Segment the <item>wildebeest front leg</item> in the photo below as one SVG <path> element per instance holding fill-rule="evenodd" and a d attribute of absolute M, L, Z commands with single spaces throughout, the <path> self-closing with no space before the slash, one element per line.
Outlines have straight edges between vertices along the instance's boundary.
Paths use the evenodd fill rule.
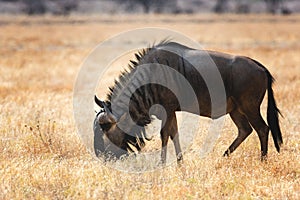
<path fill-rule="evenodd" d="M 166 163 L 167 147 L 167 145 L 169 137 L 168 132 L 167 132 L 162 129 L 161 132 L 162 147 L 161 152 L 161 163 L 164 164 Z"/>
<path fill-rule="evenodd" d="M 162 163 L 165 163 L 166 162 L 167 146 L 169 135 L 173 141 L 175 148 L 176 153 L 177 161 L 179 164 L 182 160 L 182 152 L 179 140 L 178 129 L 177 125 L 177 121 L 175 112 L 173 113 L 168 115 L 166 122 L 163 121 L 163 125 L 161 132 L 162 146 L 161 159 Z"/>
<path fill-rule="evenodd" d="M 179 140 L 179 136 L 178 132 L 174 132 L 175 134 L 173 137 L 171 134 L 171 139 L 172 139 L 174 144 L 176 153 L 177 161 L 178 164 L 181 164 L 183 159 L 182 152 Z"/>

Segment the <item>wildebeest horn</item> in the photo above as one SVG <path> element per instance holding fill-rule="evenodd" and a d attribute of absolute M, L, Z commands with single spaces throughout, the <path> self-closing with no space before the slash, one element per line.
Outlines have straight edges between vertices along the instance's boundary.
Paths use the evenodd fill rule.
<path fill-rule="evenodd" d="M 96 104 L 98 105 L 102 108 L 104 108 L 105 112 L 105 113 L 99 115 L 99 121 L 101 124 L 110 123 L 116 123 L 116 118 L 109 109 L 104 101 L 99 100 L 96 95 L 95 95 L 94 99 Z"/>
<path fill-rule="evenodd" d="M 99 99 L 98 99 L 96 95 L 94 97 L 95 103 L 101 107 L 102 108 L 104 108 L 104 105 L 105 103 Z"/>

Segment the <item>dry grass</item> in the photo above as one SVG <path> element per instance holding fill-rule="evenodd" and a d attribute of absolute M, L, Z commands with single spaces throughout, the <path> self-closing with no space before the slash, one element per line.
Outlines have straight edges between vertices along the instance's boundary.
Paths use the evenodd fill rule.
<path fill-rule="evenodd" d="M 1 104 L 0 129 L 0 199 L 134 199 L 300 199 L 300 136 L 299 127 L 300 106 L 299 102 L 300 86 L 300 16 L 283 17 L 275 16 L 254 16 L 240 16 L 118 16 L 114 17 L 104 16 L 59 18 L 49 17 L 35 18 L 3 16 L 0 21 L 0 100 Z M 199 122 L 204 124 L 204 128 L 198 131 L 198 136 L 190 150 L 184 154 L 184 166 L 180 168 L 173 165 L 158 171 L 133 174 L 118 171 L 105 166 L 90 155 L 77 135 L 72 113 L 72 88 L 80 65 L 93 47 L 103 40 L 122 31 L 145 26 L 165 27 L 179 31 L 202 43 L 206 48 L 250 56 L 260 61 L 267 66 L 277 81 L 274 88 L 279 106 L 284 116 L 281 120 L 284 142 L 281 154 L 277 154 L 271 139 L 268 163 L 261 163 L 259 159 L 259 142 L 255 132 L 246 140 L 230 158 L 221 158 L 222 153 L 237 135 L 236 129 L 231 121 L 227 118 L 223 133 L 209 156 L 202 160 L 196 148 L 202 144 L 201 135 L 207 133 L 206 126 L 208 120 L 202 118 Z M 107 89 L 103 88 L 98 92 L 104 94 Z M 262 114 L 266 112 L 264 102 Z M 117 71 L 112 74 L 117 77 Z M 109 78 L 103 81 L 111 82 Z"/>

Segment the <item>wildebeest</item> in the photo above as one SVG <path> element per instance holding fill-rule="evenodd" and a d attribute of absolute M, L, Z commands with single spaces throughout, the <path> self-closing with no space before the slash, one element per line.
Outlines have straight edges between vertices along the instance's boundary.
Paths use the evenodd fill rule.
<path fill-rule="evenodd" d="M 254 128 L 258 134 L 260 142 L 262 160 L 267 156 L 269 128 L 271 131 L 275 146 L 279 153 L 282 139 L 278 118 L 279 111 L 274 98 L 272 87 L 274 79 L 268 70 L 260 63 L 250 58 L 242 56 L 235 56 L 218 52 L 193 49 L 172 41 L 164 41 L 136 53 L 136 61 L 131 61 L 128 71 L 123 72 L 110 90 L 106 101 L 101 101 L 95 95 L 95 103 L 102 108 L 97 114 L 94 121 L 94 147 L 97 157 L 101 154 L 119 157 L 130 152 L 135 148 L 140 151 L 145 144 L 146 135 L 144 127 L 151 122 L 151 114 L 162 120 L 162 127 L 160 132 L 162 144 L 161 157 L 161 162 L 166 163 L 166 149 L 169 137 L 173 140 L 178 162 L 182 160 L 182 151 L 180 146 L 175 111 L 184 111 L 215 119 L 228 113 L 238 129 L 238 136 L 225 152 L 224 156 L 231 154 L 250 134 Z M 208 85 L 200 72 L 210 72 L 212 64 L 206 62 L 208 55 L 220 75 L 225 92 L 225 101 L 216 101 L 213 109 Z M 190 85 L 196 97 L 196 101 L 190 100 L 179 78 L 166 71 L 146 70 L 157 64 L 159 69 L 167 66 L 185 79 Z M 269 126 L 265 123 L 260 113 L 260 106 L 267 89 L 268 93 L 267 119 Z M 158 104 L 164 106 L 166 116 L 163 115 L 160 109 L 155 109 L 148 113 L 152 106 Z M 181 105 L 178 96 L 184 96 L 189 105 Z M 170 85 L 173 89 L 158 83 L 162 80 Z M 159 82 L 153 82 L 150 77 L 159 77 Z M 129 99 L 127 103 L 124 99 Z M 180 133 L 181 137 L 185 134 Z"/>

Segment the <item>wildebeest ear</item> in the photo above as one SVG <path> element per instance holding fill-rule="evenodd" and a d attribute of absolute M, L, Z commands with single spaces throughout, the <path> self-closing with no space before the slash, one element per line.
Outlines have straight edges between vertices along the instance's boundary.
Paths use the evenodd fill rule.
<path fill-rule="evenodd" d="M 105 112 L 101 113 L 98 115 L 98 122 L 101 124 L 112 124 L 116 123 L 116 119 L 115 118 L 111 113 L 109 114 Z"/>
<path fill-rule="evenodd" d="M 102 108 L 104 108 L 105 102 L 100 100 L 100 98 L 99 100 L 95 94 L 94 99 L 95 103 Z"/>

